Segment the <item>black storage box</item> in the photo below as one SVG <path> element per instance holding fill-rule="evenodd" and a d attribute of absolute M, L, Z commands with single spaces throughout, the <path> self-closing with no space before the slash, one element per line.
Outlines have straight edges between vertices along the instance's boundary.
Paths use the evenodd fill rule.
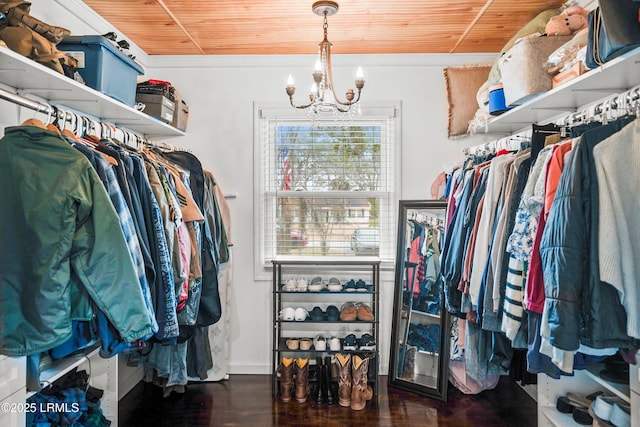
<path fill-rule="evenodd" d="M 174 118 L 175 102 L 164 94 L 160 93 L 142 93 L 138 92 L 136 95 L 136 102 L 141 103 L 145 105 L 143 112 L 166 123 L 172 123 Z"/>

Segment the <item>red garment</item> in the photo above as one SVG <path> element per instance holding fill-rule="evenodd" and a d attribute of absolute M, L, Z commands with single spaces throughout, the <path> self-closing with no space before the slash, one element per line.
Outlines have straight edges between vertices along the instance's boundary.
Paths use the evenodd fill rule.
<path fill-rule="evenodd" d="M 547 217 L 551 207 L 558 185 L 564 165 L 565 154 L 571 150 L 572 146 L 571 140 L 566 142 L 557 144 L 553 148 L 547 171 L 545 187 L 545 197 L 544 216 Z"/>
<path fill-rule="evenodd" d="M 546 222 L 544 215 L 541 213 L 539 217 L 538 227 L 535 236 L 532 254 L 530 259 L 525 288 L 525 307 L 530 311 L 542 314 L 545 301 L 545 294 L 541 258 L 539 250 L 542 236 Z"/>

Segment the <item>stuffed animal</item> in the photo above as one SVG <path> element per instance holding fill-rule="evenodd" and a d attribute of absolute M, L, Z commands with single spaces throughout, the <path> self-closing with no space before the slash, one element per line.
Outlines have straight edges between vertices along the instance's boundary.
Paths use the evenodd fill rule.
<path fill-rule="evenodd" d="M 564 11 L 559 15 L 551 17 L 545 28 L 545 32 L 548 36 L 565 35 L 570 35 L 575 34 L 581 30 L 587 28 L 588 23 L 587 22 L 588 11 L 579 6 L 571 6 Z"/>

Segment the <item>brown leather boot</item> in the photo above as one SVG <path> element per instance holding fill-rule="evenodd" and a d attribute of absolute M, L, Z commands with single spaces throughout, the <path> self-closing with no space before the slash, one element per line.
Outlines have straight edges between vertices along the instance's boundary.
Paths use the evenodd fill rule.
<path fill-rule="evenodd" d="M 294 381 L 294 371 L 293 358 L 282 357 L 280 365 L 278 369 L 280 395 L 282 402 L 288 402 L 291 400 L 292 396 Z"/>
<path fill-rule="evenodd" d="M 310 391 L 309 386 L 308 378 L 309 370 L 309 358 L 299 358 L 295 360 L 295 397 L 297 402 L 301 403 L 305 403 L 308 395 Z"/>
<path fill-rule="evenodd" d="M 352 383 L 351 400 L 350 405 L 352 410 L 361 410 L 365 408 L 366 400 L 372 399 L 373 391 L 367 384 L 367 378 L 369 359 L 368 357 L 364 359 L 357 355 L 354 355 L 352 359 Z"/>
<path fill-rule="evenodd" d="M 336 356 L 339 374 L 338 379 L 338 386 L 339 406 L 348 407 L 351 405 L 352 383 L 351 360 L 351 354 L 342 354 L 338 353 Z"/>

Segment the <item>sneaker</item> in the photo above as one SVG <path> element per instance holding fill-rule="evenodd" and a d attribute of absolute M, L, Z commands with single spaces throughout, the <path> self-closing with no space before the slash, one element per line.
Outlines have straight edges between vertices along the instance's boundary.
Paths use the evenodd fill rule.
<path fill-rule="evenodd" d="M 352 279 L 345 283 L 343 290 L 346 292 L 355 292 L 356 290 L 356 284 L 354 280 Z"/>
<path fill-rule="evenodd" d="M 329 279 L 329 281 L 327 287 L 330 292 L 340 292 L 344 289 L 339 279 L 333 277 Z"/>
<path fill-rule="evenodd" d="M 341 345 L 340 341 L 337 337 L 333 336 L 329 339 L 329 345 L 330 351 L 341 351 Z"/>
<path fill-rule="evenodd" d="M 308 291 L 313 292 L 320 292 L 326 289 L 326 285 L 322 282 L 322 278 L 319 276 L 314 276 L 316 277 L 312 278 L 308 286 Z"/>
<path fill-rule="evenodd" d="M 300 308 L 295 309 L 295 321 L 304 321 L 307 319 L 308 315 L 308 313 L 306 309 L 300 307 Z"/>
<path fill-rule="evenodd" d="M 357 280 L 355 284 L 355 290 L 358 292 L 367 292 L 368 290 L 368 288 L 366 284 L 363 280 Z"/>
<path fill-rule="evenodd" d="M 287 321 L 293 321 L 295 317 L 295 309 L 288 307 L 289 308 L 285 308 L 279 312 L 279 316 L 280 320 Z"/>
<path fill-rule="evenodd" d="M 319 306 L 315 306 L 309 313 L 309 315 L 312 321 L 324 321 L 325 319 L 325 314 Z"/>
<path fill-rule="evenodd" d="M 326 339 L 323 335 L 319 335 L 315 337 L 314 342 L 314 347 L 316 351 L 326 351 Z"/>
<path fill-rule="evenodd" d="M 358 320 L 363 321 L 373 321 L 374 319 L 375 318 L 371 308 L 366 304 L 362 303 L 358 303 L 360 304 L 357 304 L 357 316 Z"/>
<path fill-rule="evenodd" d="M 362 337 L 358 340 L 359 346 L 359 350 L 364 351 L 371 351 L 375 350 L 376 345 L 375 341 L 371 335 L 366 333 L 361 336 Z"/>
<path fill-rule="evenodd" d="M 295 280 L 291 279 L 289 279 L 283 287 L 283 290 L 289 292 L 295 292 L 297 289 L 297 284 Z"/>
<path fill-rule="evenodd" d="M 341 309 L 340 316 L 340 320 L 343 321 L 355 321 L 357 317 L 357 310 L 356 305 L 352 302 L 347 302 L 345 303 L 344 303 Z"/>
<path fill-rule="evenodd" d="M 357 339 L 355 335 L 353 334 L 349 334 L 344 338 L 343 345 L 343 350 L 347 351 L 348 350 L 353 350 L 353 351 L 357 350 Z"/>
<path fill-rule="evenodd" d="M 308 288 L 307 280 L 303 278 L 301 279 L 299 279 L 296 284 L 296 291 L 301 292 L 306 292 Z"/>
<path fill-rule="evenodd" d="M 329 305 L 326 309 L 327 320 L 329 321 L 336 322 L 340 320 L 340 310 L 334 305 Z"/>

